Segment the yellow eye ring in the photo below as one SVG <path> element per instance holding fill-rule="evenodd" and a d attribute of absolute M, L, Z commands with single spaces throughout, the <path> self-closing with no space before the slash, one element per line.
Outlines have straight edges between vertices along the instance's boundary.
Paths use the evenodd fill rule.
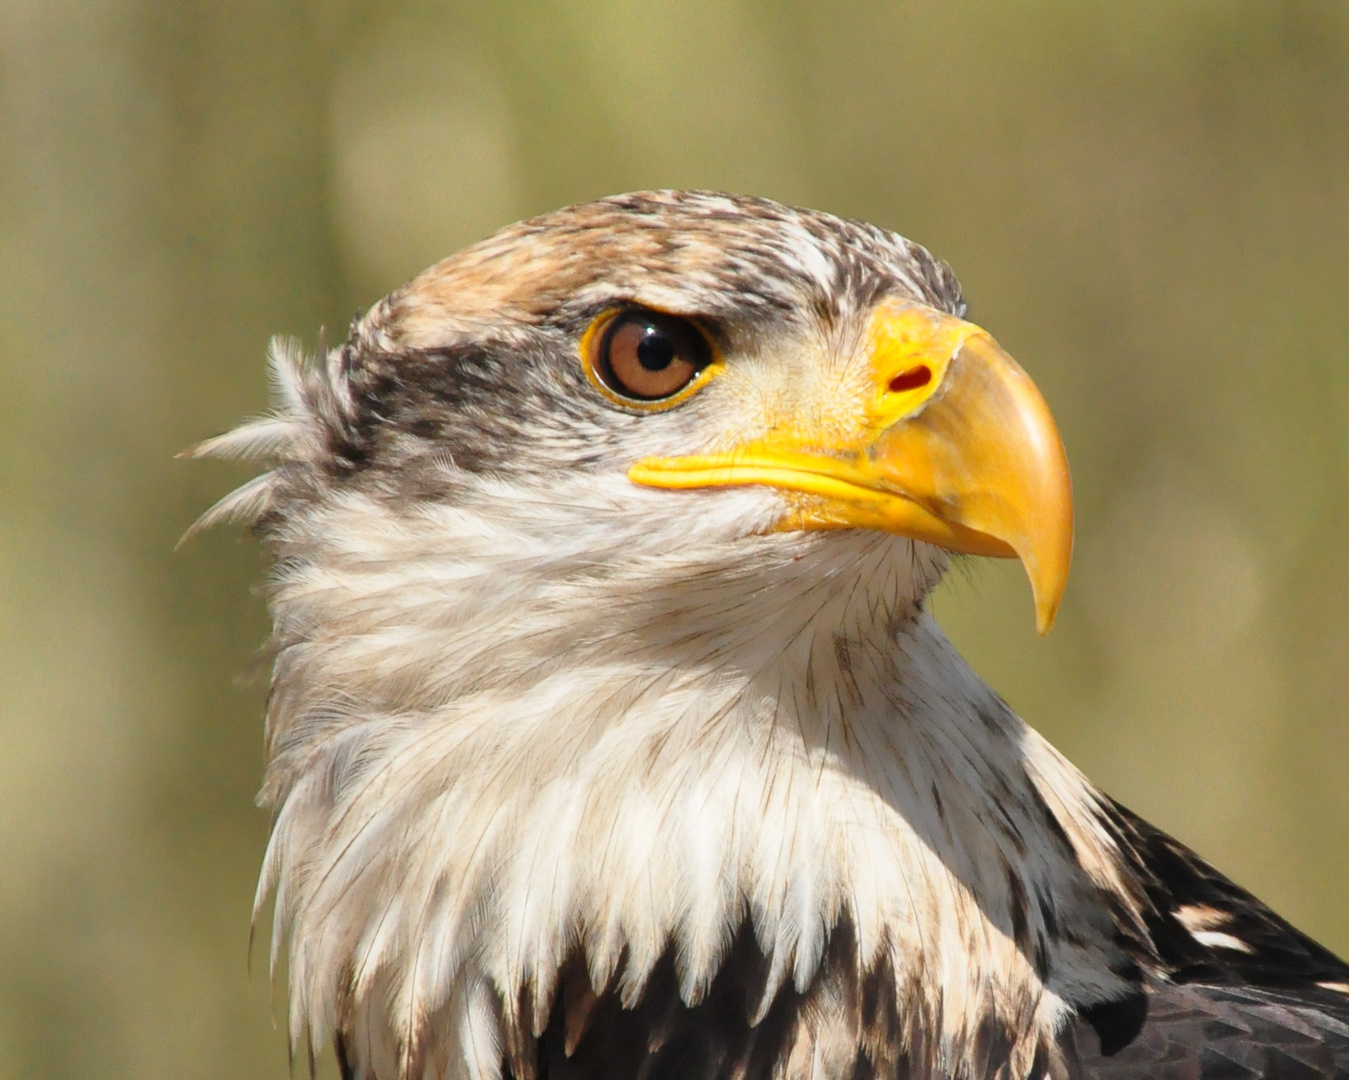
<path fill-rule="evenodd" d="M 698 390 L 723 367 L 713 345 L 701 328 L 685 317 L 644 307 L 628 307 L 609 310 L 597 317 L 586 330 L 579 343 L 582 364 L 589 381 L 608 400 L 626 408 L 647 411 L 660 411 L 680 404 Z"/>

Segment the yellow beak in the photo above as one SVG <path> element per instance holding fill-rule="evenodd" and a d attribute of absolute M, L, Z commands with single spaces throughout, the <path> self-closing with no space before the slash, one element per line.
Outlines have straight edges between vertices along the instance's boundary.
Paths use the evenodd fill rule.
<path fill-rule="evenodd" d="M 860 528 L 881 530 L 936 544 L 951 551 L 1021 559 L 1032 584 L 1039 633 L 1050 630 L 1066 585 L 1074 532 L 1071 486 L 1064 448 L 1044 399 L 1024 371 L 981 328 L 917 303 L 887 300 L 873 313 L 867 339 L 867 384 L 846 425 L 833 410 L 828 421 L 786 418 L 767 436 L 750 440 L 722 454 L 640 460 L 628 470 L 631 481 L 648 486 L 684 489 L 760 483 L 797 494 L 781 529 Z"/>

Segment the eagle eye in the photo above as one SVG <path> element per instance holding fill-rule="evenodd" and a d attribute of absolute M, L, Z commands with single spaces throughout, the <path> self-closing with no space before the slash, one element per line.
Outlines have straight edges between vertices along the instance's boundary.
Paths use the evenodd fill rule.
<path fill-rule="evenodd" d="M 710 345 L 701 331 L 687 319 L 645 309 L 631 309 L 610 316 L 591 338 L 588 361 L 591 371 L 602 386 L 621 399 L 643 403 L 665 401 L 686 388 L 713 359 Z"/>

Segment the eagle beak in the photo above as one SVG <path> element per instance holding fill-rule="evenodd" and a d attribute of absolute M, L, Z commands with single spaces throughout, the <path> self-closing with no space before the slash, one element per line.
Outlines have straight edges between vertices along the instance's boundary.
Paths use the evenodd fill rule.
<path fill-rule="evenodd" d="M 1045 400 L 1025 372 L 980 327 L 916 303 L 894 300 L 882 303 L 872 315 L 867 342 L 867 383 L 846 424 L 836 410 L 801 409 L 804 419 L 787 418 L 768 435 L 719 454 L 642 460 L 629 469 L 630 480 L 643 485 L 680 489 L 763 483 L 795 494 L 781 529 L 870 528 L 929 542 L 955 552 L 1021 559 L 1032 585 L 1039 633 L 1048 633 L 1066 586 L 1074 534 L 1071 485 L 1064 448 Z"/>

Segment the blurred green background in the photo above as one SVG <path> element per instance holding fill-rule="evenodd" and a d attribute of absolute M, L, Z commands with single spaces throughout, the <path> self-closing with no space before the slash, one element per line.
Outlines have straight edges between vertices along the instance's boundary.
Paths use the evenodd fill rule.
<path fill-rule="evenodd" d="M 308 0 L 0 0 L 0 360 L 4 373 L 0 533 L 0 1077 L 285 1077 L 288 1067 L 259 948 L 247 972 L 249 904 L 268 825 L 251 800 L 259 779 L 263 678 L 245 679 L 266 629 L 256 545 L 228 529 L 173 547 L 195 515 L 248 474 L 238 466 L 176 462 L 177 450 L 266 407 L 263 348 L 271 332 L 342 334 L 351 315 L 436 258 L 514 218 L 619 190 L 653 186 L 727 187 L 868 219 L 919 239 L 956 266 L 978 319 L 1032 371 L 1060 420 L 1075 472 L 1080 524 L 1074 577 L 1054 635 L 1035 639 L 1028 591 L 1016 566 L 968 563 L 942 590 L 935 609 L 987 678 L 1106 789 L 1191 844 L 1342 954 L 1349 946 L 1349 283 L 1349 4 L 1226 0 L 989 3 L 738 0 L 377 4 Z"/>

